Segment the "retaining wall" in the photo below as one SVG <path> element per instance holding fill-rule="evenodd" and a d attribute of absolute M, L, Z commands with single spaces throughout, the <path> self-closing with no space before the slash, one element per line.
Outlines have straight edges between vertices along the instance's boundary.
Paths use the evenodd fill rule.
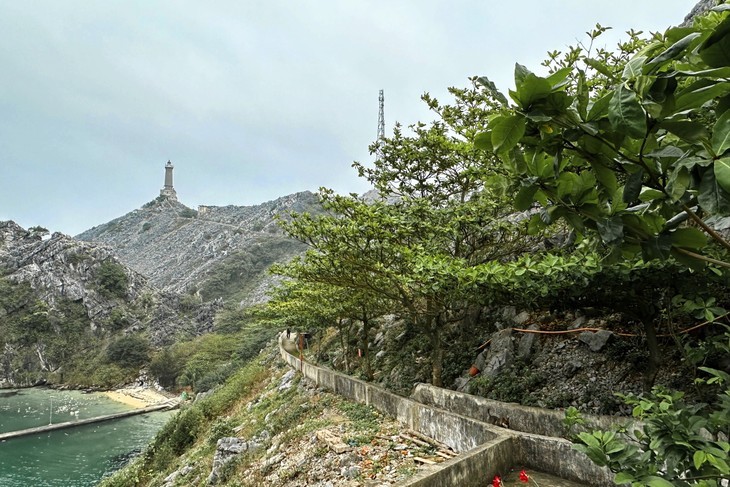
<path fill-rule="evenodd" d="M 433 386 L 429 384 L 418 383 L 410 397 L 419 402 L 465 415 L 484 422 L 500 424 L 506 422 L 510 425 L 508 429 L 553 437 L 561 437 L 568 433 L 563 423 L 564 413 L 560 411 L 525 406 L 515 403 L 507 403 Z M 585 422 L 582 430 L 590 431 L 610 429 L 613 424 L 628 424 L 631 419 L 622 417 L 591 415 L 581 415 Z"/>
<path fill-rule="evenodd" d="M 606 469 L 599 468 L 584 455 L 572 449 L 569 440 L 550 436 L 557 426 L 557 412 L 530 407 L 526 412 L 515 405 L 492 401 L 486 405 L 471 400 L 472 396 L 429 386 L 419 387 L 411 398 L 399 396 L 370 383 L 300 360 L 296 356 L 296 346 L 282 334 L 279 341 L 282 358 L 292 367 L 317 384 L 347 398 L 369 405 L 401 422 L 410 428 L 451 447 L 460 456 L 427 469 L 400 485 L 414 487 L 458 486 L 469 487 L 485 486 L 485 480 L 514 466 L 523 466 L 596 487 L 613 487 L 613 474 Z M 501 411 L 517 410 L 511 417 L 526 431 L 514 431 L 510 419 L 510 430 L 489 423 L 489 415 L 495 412 L 497 404 L 492 403 L 498 403 Z M 548 434 L 535 434 L 530 431 L 529 417 L 539 425 L 537 429 Z M 554 436 L 563 434 L 562 430 Z"/>

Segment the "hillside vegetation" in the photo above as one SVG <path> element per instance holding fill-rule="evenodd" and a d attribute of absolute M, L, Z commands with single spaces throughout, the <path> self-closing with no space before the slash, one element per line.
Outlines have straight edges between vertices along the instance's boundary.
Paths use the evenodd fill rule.
<path fill-rule="evenodd" d="M 419 468 L 413 456 L 429 454 L 429 449 L 415 444 L 405 444 L 399 436 L 404 427 L 369 407 L 348 401 L 306 383 L 279 360 L 277 346 L 272 342 L 263 352 L 241 368 L 220 388 L 181 411 L 157 436 L 146 452 L 124 469 L 102 483 L 102 487 L 149 486 L 153 485 L 186 486 L 220 485 L 233 486 L 307 486 L 311 485 L 356 486 L 367 480 L 376 485 L 402 480 L 412 476 Z"/>
<path fill-rule="evenodd" d="M 76 237 L 81 240 L 105 244 L 111 247 L 122 262 L 148 278 L 151 284 L 165 291 L 202 296 L 205 301 L 216 299 L 238 300 L 253 304 L 264 301 L 271 282 L 265 271 L 273 262 L 285 262 L 304 249 L 300 243 L 284 235 L 275 222 L 278 215 L 293 211 L 318 212 L 318 204 L 315 196 L 307 191 L 254 206 L 201 206 L 198 212 L 175 200 L 161 196 L 137 209 L 116 219 L 88 230 Z"/>
<path fill-rule="evenodd" d="M 474 346 L 476 336 L 491 348 L 474 372 L 477 391 L 498 394 L 516 383 L 541 387 L 546 378 L 528 379 L 541 369 L 530 343 L 519 361 L 507 352 L 513 347 L 512 327 L 525 334 L 570 334 L 575 327 L 592 350 L 600 351 L 599 336 L 617 342 L 634 339 L 638 350 L 625 377 L 640 370 L 644 396 L 627 395 L 622 399 L 649 425 L 642 431 L 580 436 L 580 445 L 592 460 L 617 472 L 617 482 L 638 485 L 716 485 L 729 475 L 727 434 L 730 423 L 728 288 L 730 246 L 725 233 L 730 209 L 730 5 L 724 4 L 686 26 L 651 35 L 631 31 L 615 52 L 591 47 L 607 28 L 598 25 L 588 33 L 589 41 L 562 52 L 549 52 L 540 75 L 517 63 L 514 88 L 505 97 L 487 77 L 475 77 L 466 89 L 450 88 L 454 101 L 447 105 L 427 94 L 421 97 L 437 118 L 434 122 L 395 127 L 393 135 L 375 143 L 370 151 L 378 156 L 372 165 L 355 163 L 356 170 L 389 200 L 375 201 L 320 191 L 325 215 L 296 214 L 283 226 L 289 234 L 310 246 L 306 254 L 274 270 L 289 279 L 269 308 L 272 314 L 310 331 L 329 326 L 341 332 L 342 365 L 368 379 L 388 377 L 377 367 L 389 353 L 400 357 L 411 347 L 413 362 L 430 369 L 429 381 L 438 387 L 452 382 L 458 344 Z M 394 326 L 401 327 L 391 345 L 372 357 L 372 348 Z M 520 320 L 504 319 L 504 310 L 512 305 L 525 314 Z M 662 369 L 685 367 L 668 383 Z M 593 318 L 592 327 L 576 323 L 576 314 Z M 687 394 L 708 404 L 687 405 Z M 627 394 L 620 379 L 610 385 Z M 600 383 L 602 369 L 589 376 Z M 671 393 L 658 385 L 682 389 Z"/>
<path fill-rule="evenodd" d="M 342 196 L 324 188 L 318 195 L 324 212 L 295 211 L 280 222 L 286 234 L 308 246 L 307 252 L 272 269 L 282 280 L 267 306 L 247 311 L 229 306 L 216 326 L 235 334 L 266 325 L 309 332 L 310 358 L 406 394 L 415 381 L 458 387 L 499 399 L 566 409 L 569 422 L 580 423 L 580 409 L 601 412 L 629 412 L 645 423 L 640 429 L 580 434 L 573 440 L 593 461 L 616 472 L 616 482 L 640 486 L 720 486 L 730 475 L 728 433 L 730 429 L 730 329 L 727 325 L 730 254 L 730 76 L 730 4 L 725 3 L 687 26 L 652 34 L 631 31 L 614 51 L 591 48 L 607 29 L 597 24 L 584 44 L 550 53 L 540 70 L 515 65 L 515 89 L 502 94 L 487 77 L 474 77 L 466 88 L 450 88 L 453 101 L 445 103 L 425 93 L 422 98 L 437 120 L 400 127 L 371 147 L 375 163 L 353 165 L 381 197 Z M 180 414 L 138 462 L 113 480 L 115 486 L 137 481 L 159 486 L 173 469 L 199 484 L 212 466 L 213 446 L 217 422 L 233 418 L 233 435 L 241 441 L 270 445 L 262 432 L 291 417 L 288 408 L 253 422 L 242 414 L 257 410 L 256 392 L 269 399 L 249 365 L 238 374 L 234 368 L 219 377 L 230 382 Z M 223 477 L 231 486 L 266 481 L 266 468 L 256 470 L 256 454 L 245 453 Z M 223 348 L 232 341 L 213 335 L 199 339 Z M 216 385 L 212 380 L 190 384 L 199 392 Z M 320 413 L 321 404 L 312 399 L 300 407 Z M 220 290 L 233 289 L 225 273 L 221 272 Z M 315 426 L 303 420 L 295 432 Z M 291 486 L 305 473 L 294 470 Z M 181 385 L 182 373 L 170 380 Z"/>
<path fill-rule="evenodd" d="M 27 231 L 12 222 L 0 222 L 0 347 L 0 385 L 13 387 L 47 382 L 82 387 L 108 387 L 122 384 L 137 377 L 140 367 L 146 364 L 153 349 L 178 339 L 191 337 L 212 330 L 214 307 L 196 305 L 185 309 L 179 296 L 162 293 L 149 286 L 143 277 L 117 261 L 108 248 L 76 241 L 62 234 L 56 234 L 44 240 L 41 235 L 46 232 L 33 229 Z"/>

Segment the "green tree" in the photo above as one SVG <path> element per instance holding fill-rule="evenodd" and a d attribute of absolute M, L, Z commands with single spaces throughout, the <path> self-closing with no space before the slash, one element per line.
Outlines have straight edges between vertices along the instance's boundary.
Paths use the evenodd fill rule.
<path fill-rule="evenodd" d="M 139 367 L 149 360 L 149 341 L 140 335 L 128 335 L 117 339 L 111 342 L 107 347 L 106 352 L 107 360 L 125 368 Z"/>
<path fill-rule="evenodd" d="M 559 53 L 550 53 L 550 75 L 542 77 L 517 64 L 515 71 L 515 90 L 510 91 L 511 104 L 486 77 L 479 81 L 502 105 L 489 120 L 488 128 L 475 138 L 475 145 L 500 158 L 511 177 L 517 209 L 542 207 L 529 223 L 533 232 L 562 219 L 580 235 L 597 235 L 601 244 L 612 251 L 612 260 L 627 259 L 631 262 L 673 259 L 695 270 L 707 268 L 723 276 L 729 266 L 727 255 L 730 245 L 712 226 L 730 213 L 730 173 L 727 159 L 730 146 L 730 14 L 726 3 L 688 27 L 672 28 L 649 39 L 640 39 L 635 31 L 616 55 L 574 47 L 559 61 Z M 645 427 L 627 433 L 628 441 L 613 432 L 581 433 L 579 446 L 592 460 L 617 472 L 616 483 L 656 486 L 718 485 L 729 476 L 727 435 L 728 411 L 727 373 L 703 367 L 712 378 L 707 381 L 723 385 L 717 401 L 710 407 L 684 404 L 681 395 L 660 390 L 640 398 L 628 397 L 636 416 L 645 420 Z M 649 347 L 657 347 L 652 312 L 642 317 Z M 599 26 L 590 35 L 593 40 L 605 29 Z M 701 306 L 715 316 L 704 299 Z"/>
<path fill-rule="evenodd" d="M 484 77 L 483 86 L 503 102 L 499 112 L 490 121 L 488 129 L 476 137 L 476 145 L 499 156 L 515 182 L 517 208 L 525 209 L 537 202 L 543 210 L 531 220 L 533 230 L 562 219 L 579 232 L 596 231 L 604 244 L 615 248 L 615 257 L 639 255 L 646 260 L 672 257 L 696 268 L 705 263 L 728 267 L 724 255 L 730 246 L 712 227 L 709 216 L 726 216 L 730 211 L 730 171 L 726 170 L 730 113 L 729 67 L 723 54 L 730 24 L 727 11 L 717 11 L 697 22 L 694 28 L 673 28 L 647 42 L 635 38 L 623 44 L 621 56 L 597 58 L 576 51 L 569 61 L 544 78 L 517 64 L 515 71 L 515 90 L 510 92 L 512 104 Z M 723 249 L 718 260 L 718 249 L 707 247 L 707 235 Z M 590 69 L 600 81 L 587 82 Z"/>

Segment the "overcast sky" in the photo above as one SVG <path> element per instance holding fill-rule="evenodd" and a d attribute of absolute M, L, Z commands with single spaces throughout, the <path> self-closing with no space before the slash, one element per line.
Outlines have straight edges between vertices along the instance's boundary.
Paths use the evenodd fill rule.
<path fill-rule="evenodd" d="M 510 87 L 515 61 L 537 70 L 546 53 L 585 40 L 584 32 L 598 23 L 615 28 L 601 44 L 611 48 L 629 27 L 654 32 L 679 23 L 695 3 L 691 0 L 611 0 L 433 1 L 269 0 L 171 1 L 129 0 L 0 0 L 0 220 L 12 219 L 24 227 L 40 225 L 72 235 L 122 215 L 155 198 L 163 185 L 164 165 L 169 158 L 175 166 L 175 189 L 185 205 L 252 205 L 299 191 L 328 187 L 342 193 L 368 190 L 351 167 L 352 161 L 371 161 L 367 148 L 377 135 L 378 89 L 385 89 L 386 134 L 397 120 L 404 124 L 433 119 L 418 97 L 426 91 L 447 102 L 447 86 L 467 86 L 470 75 L 488 75 L 503 91 Z"/>

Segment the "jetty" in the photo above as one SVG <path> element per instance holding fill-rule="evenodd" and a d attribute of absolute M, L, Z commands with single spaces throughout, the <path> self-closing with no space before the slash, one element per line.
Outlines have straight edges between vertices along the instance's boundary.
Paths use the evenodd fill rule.
<path fill-rule="evenodd" d="M 178 407 L 180 402 L 179 399 L 171 399 L 160 404 L 132 410 L 89 418 L 47 425 L 4 433 L 0 433 L 0 442 L 15 438 L 75 427 L 85 425 L 104 422 L 117 419 L 171 409 Z"/>

